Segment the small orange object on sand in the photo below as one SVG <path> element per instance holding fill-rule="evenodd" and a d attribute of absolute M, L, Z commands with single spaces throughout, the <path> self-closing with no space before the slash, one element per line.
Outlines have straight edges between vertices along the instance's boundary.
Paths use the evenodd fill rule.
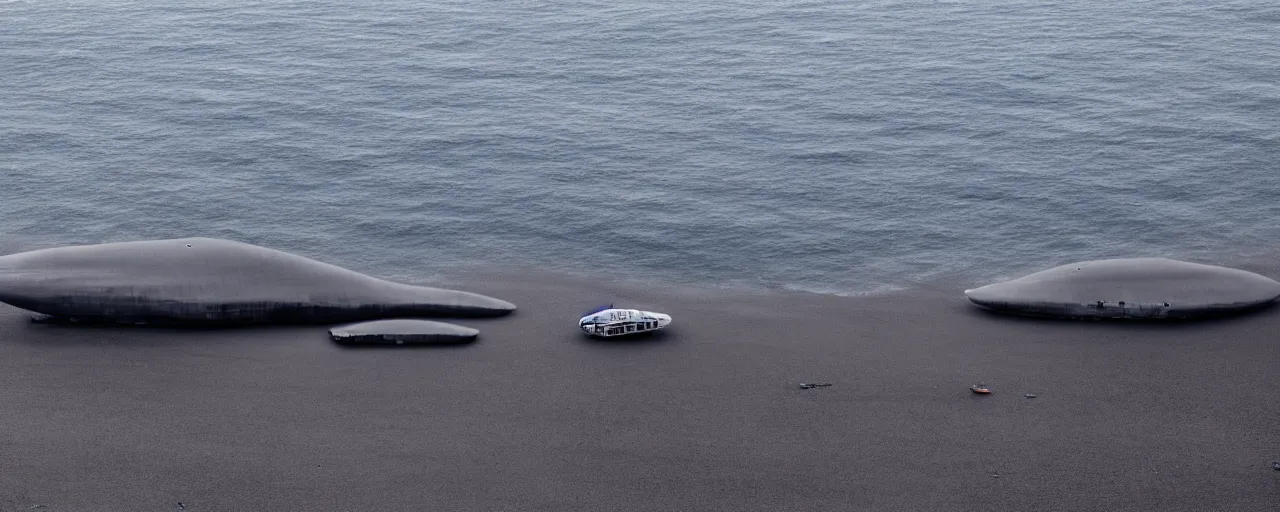
<path fill-rule="evenodd" d="M 974 393 L 981 394 L 990 394 L 990 390 L 983 384 L 979 384 L 971 387 L 971 389 Z"/>

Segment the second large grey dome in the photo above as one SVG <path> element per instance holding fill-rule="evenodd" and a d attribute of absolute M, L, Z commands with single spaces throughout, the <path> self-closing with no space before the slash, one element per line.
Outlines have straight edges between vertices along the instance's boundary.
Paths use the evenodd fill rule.
<path fill-rule="evenodd" d="M 1132 258 L 1088 261 L 1059 266 L 1019 278 L 964 291 L 966 296 L 978 306 L 1010 313 L 1070 317 L 1133 318 L 1189 318 L 1229 313 L 1267 305 L 1280 296 L 1280 282 L 1248 271 L 1162 258 Z"/>

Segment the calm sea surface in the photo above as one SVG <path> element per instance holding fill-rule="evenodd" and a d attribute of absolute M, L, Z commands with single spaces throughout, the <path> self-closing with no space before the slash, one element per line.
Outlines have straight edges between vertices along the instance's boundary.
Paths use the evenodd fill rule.
<path fill-rule="evenodd" d="M 1111 256 L 1162 255 L 1200 261 L 1234 261 L 1280 251 L 1280 4 L 1273 0 L 1175 1 L 527 1 L 228 2 L 0 0 L 0 252 L 58 245 L 197 235 L 230 238 L 290 251 L 385 277 L 420 281 L 472 269 L 515 267 L 624 276 L 658 283 L 765 287 L 857 294 L 953 279 L 979 281 L 1075 260 Z"/>

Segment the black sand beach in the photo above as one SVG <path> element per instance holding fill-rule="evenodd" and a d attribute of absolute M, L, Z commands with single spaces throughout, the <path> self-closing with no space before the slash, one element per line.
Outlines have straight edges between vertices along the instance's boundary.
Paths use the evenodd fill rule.
<path fill-rule="evenodd" d="M 958 290 L 919 291 L 869 299 L 786 293 L 747 296 L 729 291 L 654 291 L 631 285 L 601 286 L 565 277 L 521 281 L 490 275 L 462 288 L 514 301 L 521 309 L 509 318 L 456 321 L 482 330 L 479 342 L 457 348 L 347 348 L 331 343 L 323 326 L 199 331 L 33 325 L 19 309 L 0 308 L 0 510 L 90 511 L 187 510 L 725 510 L 1274 510 L 1280 506 L 1280 473 L 1269 466 L 1280 457 L 1280 309 L 1205 323 L 1129 324 L 1024 320 L 986 314 L 966 302 Z M 665 335 L 629 341 L 593 341 L 573 328 L 581 312 L 608 302 L 671 313 L 676 321 Z M 982 381 L 995 391 L 989 396 L 972 395 L 967 388 Z M 831 382 L 831 388 L 799 389 L 800 382 Z"/>

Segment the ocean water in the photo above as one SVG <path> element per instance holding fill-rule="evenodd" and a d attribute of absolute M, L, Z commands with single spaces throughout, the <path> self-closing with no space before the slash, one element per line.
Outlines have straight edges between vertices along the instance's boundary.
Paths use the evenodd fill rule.
<path fill-rule="evenodd" d="M 657 284 L 783 288 L 842 294 L 873 293 L 951 279 L 974 283 L 1080 259 L 1154 254 L 1214 263 L 1280 253 L 1280 5 L 1273 1 L 723 1 L 203 1 L 199 2 L 15 0 L 0 5 L 0 250 L 179 236 L 226 237 L 294 252 L 384 277 L 421 281 L 484 268 L 523 268 L 644 280 Z"/>

